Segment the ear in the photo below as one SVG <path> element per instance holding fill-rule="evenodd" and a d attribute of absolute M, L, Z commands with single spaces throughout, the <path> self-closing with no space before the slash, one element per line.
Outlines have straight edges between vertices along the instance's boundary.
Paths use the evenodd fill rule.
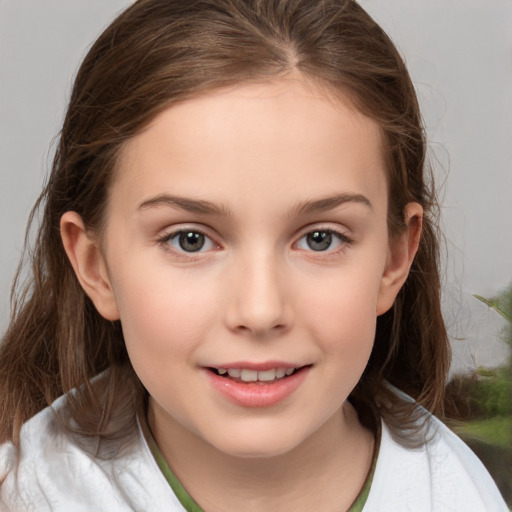
<path fill-rule="evenodd" d="M 61 218 L 60 227 L 61 236 L 65 250 L 80 284 L 93 303 L 100 314 L 108 320 L 118 320 L 120 316 L 115 298 L 108 274 L 106 264 L 97 239 L 90 231 L 86 230 L 80 215 L 75 212 L 65 212 Z"/>
<path fill-rule="evenodd" d="M 421 205 L 417 203 L 408 203 L 405 208 L 404 214 L 406 227 L 403 231 L 390 240 L 387 259 L 385 269 L 381 281 L 377 306 L 377 315 L 381 315 L 391 308 L 398 293 L 405 282 L 418 248 L 421 236 L 423 211 Z"/>

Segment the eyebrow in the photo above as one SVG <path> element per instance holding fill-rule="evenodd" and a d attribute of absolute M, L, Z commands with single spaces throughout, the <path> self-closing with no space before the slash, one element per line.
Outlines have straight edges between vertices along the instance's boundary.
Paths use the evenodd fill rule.
<path fill-rule="evenodd" d="M 192 213 L 228 216 L 229 214 L 229 209 L 223 206 L 204 200 L 199 200 L 163 194 L 147 200 L 143 202 L 138 206 L 138 210 L 146 210 L 151 208 L 164 207 L 178 208 Z"/>
<path fill-rule="evenodd" d="M 373 210 L 373 207 L 368 198 L 361 194 L 351 193 L 343 193 L 316 200 L 310 200 L 300 203 L 293 208 L 292 213 L 296 215 L 305 214 L 311 214 L 325 212 L 347 203 L 355 203 L 362 204 Z"/>
<path fill-rule="evenodd" d="M 138 210 L 146 210 L 152 208 L 165 207 L 178 208 L 193 213 L 208 215 L 230 216 L 230 211 L 227 207 L 209 201 L 162 194 L 144 201 L 138 206 Z M 361 194 L 349 193 L 343 193 L 316 200 L 307 200 L 296 205 L 290 212 L 291 215 L 304 215 L 325 212 L 347 203 L 356 203 L 365 205 L 371 209 L 373 209 L 372 205 L 368 198 Z"/>

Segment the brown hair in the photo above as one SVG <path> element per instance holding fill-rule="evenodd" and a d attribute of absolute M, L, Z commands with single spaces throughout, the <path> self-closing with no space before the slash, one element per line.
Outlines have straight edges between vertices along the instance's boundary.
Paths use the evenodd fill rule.
<path fill-rule="evenodd" d="M 425 139 L 415 92 L 403 61 L 389 38 L 354 0 L 140 0 L 123 12 L 103 33 L 89 51 L 77 75 L 49 180 L 33 210 L 31 223 L 39 209 L 45 209 L 32 253 L 32 275 L 13 300 L 12 319 L 0 346 L 0 438 L 18 444 L 21 424 L 62 394 L 76 388 L 70 399 L 71 414 L 83 435 L 118 438 L 131 429 L 136 413 L 144 407 L 146 393 L 128 361 L 120 324 L 103 319 L 82 290 L 63 249 L 59 231 L 59 220 L 65 211 L 79 212 L 88 229 L 101 231 L 107 198 L 117 157 L 124 143 L 144 128 L 164 108 L 205 91 L 241 82 L 272 79 L 294 70 L 350 98 L 356 108 L 379 123 L 384 135 L 390 198 L 388 221 L 390 237 L 404 228 L 403 211 L 407 202 L 418 202 L 424 207 L 423 231 L 419 250 L 408 278 L 390 311 L 378 318 L 375 345 L 369 363 L 350 399 L 377 411 L 396 431 L 414 421 L 413 411 L 386 384 L 386 380 L 408 393 L 429 410 L 440 411 L 449 357 L 447 336 L 441 314 L 435 198 L 425 174 Z M 92 378 L 107 369 L 101 380 L 91 383 Z"/>

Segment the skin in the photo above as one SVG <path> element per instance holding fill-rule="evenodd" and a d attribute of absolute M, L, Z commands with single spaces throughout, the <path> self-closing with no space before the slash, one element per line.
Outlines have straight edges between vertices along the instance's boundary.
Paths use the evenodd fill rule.
<path fill-rule="evenodd" d="M 68 211 L 61 220 L 63 242 L 82 286 L 104 318 L 121 321 L 131 363 L 150 395 L 148 422 L 161 451 L 187 490 L 205 510 L 346 510 L 364 483 L 373 456 L 374 435 L 363 428 L 347 398 L 363 373 L 372 349 L 377 316 L 389 309 L 406 278 L 419 242 L 422 208 L 416 203 L 407 204 L 405 232 L 389 240 L 386 221 L 388 197 L 379 126 L 344 101 L 295 76 L 261 84 L 247 84 L 209 93 L 166 110 L 124 147 L 110 196 L 105 230 L 101 238 L 86 231 L 78 214 Z M 228 400 L 212 386 L 205 367 L 224 367 L 235 361 L 263 362 L 283 361 L 295 366 L 309 366 L 305 378 L 291 395 L 271 407 L 245 407 Z M 194 253 L 184 251 L 176 234 L 178 229 L 206 234 L 204 248 Z M 327 250 L 314 250 L 305 235 L 314 231 L 335 232 Z M 200 208 L 175 197 L 208 202 L 211 212 Z M 336 197 L 329 205 L 318 201 Z"/>

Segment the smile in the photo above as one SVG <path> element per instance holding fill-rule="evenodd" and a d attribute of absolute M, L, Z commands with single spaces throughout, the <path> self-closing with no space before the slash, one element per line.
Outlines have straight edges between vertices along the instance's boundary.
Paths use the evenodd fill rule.
<path fill-rule="evenodd" d="M 297 369 L 293 367 L 288 368 L 280 367 L 278 368 L 271 368 L 267 370 L 263 370 L 259 371 L 245 368 L 211 368 L 212 371 L 218 375 L 223 377 L 241 381 L 242 382 L 272 382 L 292 375 Z"/>
<path fill-rule="evenodd" d="M 312 369 L 312 365 L 299 366 L 283 365 L 258 364 L 249 365 L 241 363 L 232 365 L 228 368 L 222 367 L 203 367 L 211 386 L 222 396 L 238 406 L 253 408 L 258 408 L 274 406 L 288 399 L 303 383 Z"/>

